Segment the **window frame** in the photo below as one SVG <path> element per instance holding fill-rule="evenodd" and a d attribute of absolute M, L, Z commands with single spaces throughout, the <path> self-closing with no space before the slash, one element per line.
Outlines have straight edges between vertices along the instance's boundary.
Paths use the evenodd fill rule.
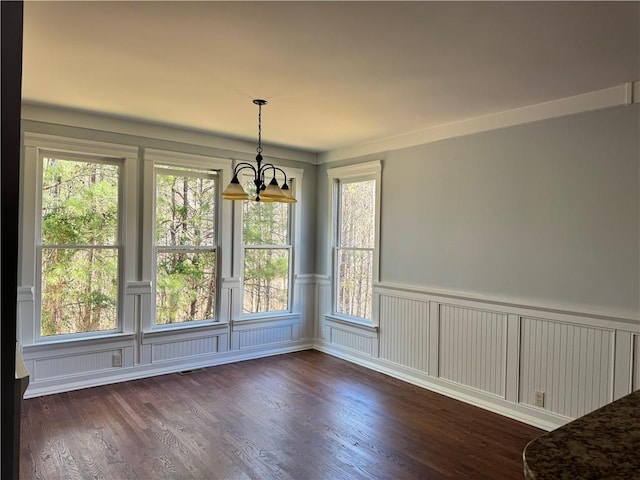
<path fill-rule="evenodd" d="M 290 189 L 298 202 L 293 204 L 286 204 L 289 210 L 288 241 L 288 246 L 274 245 L 244 245 L 244 201 L 238 201 L 228 202 L 234 204 L 234 241 L 233 276 L 236 281 L 236 293 L 233 299 L 232 320 L 240 322 L 266 318 L 276 319 L 294 315 L 296 310 L 296 279 L 299 274 L 299 253 L 298 242 L 300 238 L 303 169 L 286 167 L 278 163 L 278 167 L 285 171 Z M 289 249 L 288 280 L 288 309 L 268 312 L 259 312 L 247 314 L 243 313 L 244 297 L 244 268 L 245 250 L 250 248 L 279 249 Z M 285 176 L 280 172 L 276 172 L 276 179 L 281 186 Z M 250 173 L 242 177 L 251 178 Z M 252 162 L 246 162 L 251 164 L 256 165 Z"/>
<path fill-rule="evenodd" d="M 131 305 L 126 293 L 127 284 L 135 274 L 132 265 L 136 263 L 136 233 L 132 226 L 135 222 L 136 203 L 132 190 L 136 182 L 137 147 L 29 132 L 25 132 L 21 174 L 22 187 L 20 194 L 20 242 L 18 282 L 22 287 L 21 301 L 30 313 L 31 321 L 20 323 L 18 331 L 19 341 L 22 345 L 51 344 L 111 337 L 126 334 L 133 331 L 133 323 L 128 317 L 127 312 Z M 101 163 L 119 165 L 118 186 L 118 241 L 113 247 L 118 253 L 117 279 L 118 283 L 118 303 L 116 307 L 116 325 L 115 329 L 42 336 L 41 304 L 42 298 L 41 282 L 42 266 L 42 186 L 45 157 L 57 157 L 63 160 L 77 160 L 92 163 Z M 73 248 L 73 245 L 59 245 L 64 248 Z"/>
<path fill-rule="evenodd" d="M 224 231 L 230 230 L 228 219 L 231 215 L 222 199 L 221 192 L 224 185 L 231 177 L 231 161 L 215 157 L 152 149 L 146 149 L 144 153 L 144 176 L 143 195 L 145 202 L 143 217 L 143 233 L 142 248 L 143 252 L 142 273 L 143 283 L 148 284 L 149 294 L 142 305 L 141 330 L 146 335 L 174 330 L 197 329 L 205 326 L 218 325 L 228 322 L 228 302 L 222 291 L 225 278 L 230 266 L 230 260 L 221 252 L 230 251 L 231 236 Z M 170 171 L 175 168 L 174 173 L 185 172 L 179 168 L 204 172 L 214 172 L 216 177 L 215 233 L 215 244 L 212 248 L 216 254 L 215 279 L 216 288 L 215 297 L 214 318 L 163 324 L 156 323 L 156 289 L 155 284 L 157 251 L 155 239 L 156 181 L 157 170 Z M 196 251 L 187 247 L 186 250 Z"/>
<path fill-rule="evenodd" d="M 331 294 L 330 316 L 349 323 L 371 326 L 378 326 L 378 305 L 374 294 L 375 284 L 379 282 L 380 231 L 381 179 L 382 161 L 371 161 L 352 165 L 327 169 L 329 189 L 328 197 L 330 201 L 330 212 L 328 218 L 329 225 L 328 230 L 329 251 L 327 270 L 330 276 Z M 372 318 L 368 319 L 345 314 L 338 311 L 339 285 L 338 286 L 339 252 L 343 250 L 364 250 L 360 248 L 346 248 L 339 245 L 341 206 L 340 188 L 342 184 L 356 183 L 371 180 L 375 180 L 374 237 L 372 279 L 372 299 L 371 314 Z M 367 251 L 372 250 L 366 247 Z"/>

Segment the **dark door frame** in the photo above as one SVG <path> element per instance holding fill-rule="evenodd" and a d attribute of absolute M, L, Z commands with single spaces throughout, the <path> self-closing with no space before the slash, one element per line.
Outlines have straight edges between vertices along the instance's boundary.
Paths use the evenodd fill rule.
<path fill-rule="evenodd" d="M 1 270 L 0 289 L 1 293 L 0 310 L 0 345 L 1 365 L 0 369 L 1 415 L 1 452 L 0 479 L 17 479 L 19 471 L 19 437 L 20 419 L 18 415 L 20 398 L 16 398 L 15 389 L 17 385 L 15 377 L 16 327 L 18 249 L 18 215 L 20 183 L 20 128 L 21 104 L 23 25 L 23 1 L 1 1 L 1 138 L 0 167 L 0 236 Z"/>

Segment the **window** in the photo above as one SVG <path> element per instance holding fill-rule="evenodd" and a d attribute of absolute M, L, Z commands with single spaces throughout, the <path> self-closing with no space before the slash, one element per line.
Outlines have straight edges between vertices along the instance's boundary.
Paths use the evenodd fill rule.
<path fill-rule="evenodd" d="M 329 169 L 334 206 L 332 218 L 333 244 L 333 266 L 334 310 L 335 314 L 370 322 L 374 320 L 373 291 L 373 284 L 378 278 L 379 199 L 381 166 L 378 161 L 354 166 Z"/>
<path fill-rule="evenodd" d="M 337 291 L 336 312 L 359 318 L 371 319 L 373 260 L 375 240 L 375 180 L 367 180 L 358 182 L 340 183 L 336 255 Z"/>
<path fill-rule="evenodd" d="M 243 253 L 243 298 L 242 313 L 246 315 L 262 313 L 290 311 L 290 296 L 289 292 L 291 263 L 291 205 L 282 203 L 243 201 L 243 226 L 242 231 Z M 255 196 L 255 186 L 251 180 L 246 180 L 243 185 L 250 196 Z M 288 183 L 293 189 L 293 180 Z"/>
<path fill-rule="evenodd" d="M 160 325 L 214 319 L 216 310 L 216 265 L 217 227 L 216 222 L 217 174 L 208 171 L 175 167 L 155 167 L 155 283 L 155 324 Z"/>
<path fill-rule="evenodd" d="M 42 172 L 41 181 L 41 212 L 39 258 L 40 337 L 114 330 L 119 327 L 118 321 L 120 289 L 120 278 L 119 271 L 121 238 L 120 227 L 120 189 L 121 165 L 117 162 L 75 155 L 52 155 L 42 154 L 41 159 Z"/>

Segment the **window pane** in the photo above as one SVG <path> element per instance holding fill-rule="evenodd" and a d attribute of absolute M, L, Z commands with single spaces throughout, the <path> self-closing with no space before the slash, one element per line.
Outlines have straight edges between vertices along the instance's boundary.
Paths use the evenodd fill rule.
<path fill-rule="evenodd" d="M 42 194 L 42 243 L 46 245 L 116 245 L 118 237 L 118 187 L 119 167 L 115 165 L 66 160 L 54 158 L 44 158 Z"/>
<path fill-rule="evenodd" d="M 245 201 L 243 207 L 243 243 L 246 245 L 288 245 L 289 241 L 289 208 L 288 204 L 272 202 L 268 203 L 249 201 Z"/>
<path fill-rule="evenodd" d="M 41 332 L 42 336 L 110 330 L 117 328 L 118 280 L 118 253 L 116 249 L 105 249 L 85 248 L 81 249 L 63 248 L 42 248 L 42 275 Z"/>
<path fill-rule="evenodd" d="M 338 250 L 338 298 L 337 311 L 343 314 L 366 319 L 371 319 L 373 263 L 373 250 Z"/>
<path fill-rule="evenodd" d="M 215 180 L 211 178 L 204 178 L 158 173 L 156 177 L 156 206 L 155 229 L 156 244 L 163 246 L 177 246 L 181 245 L 198 246 L 215 246 Z"/>
<path fill-rule="evenodd" d="M 288 310 L 289 260 L 289 249 L 256 249 L 248 248 L 245 249 L 243 313 L 247 314 Z"/>
<path fill-rule="evenodd" d="M 215 252 L 158 252 L 156 268 L 156 324 L 163 324 L 176 323 L 197 320 L 213 319 L 215 304 L 215 269 L 216 265 Z"/>
<path fill-rule="evenodd" d="M 375 180 L 369 180 L 353 183 L 344 183 L 340 185 L 340 197 L 341 203 L 340 207 L 339 228 L 340 237 L 339 245 L 343 247 L 374 248 L 375 236 Z"/>

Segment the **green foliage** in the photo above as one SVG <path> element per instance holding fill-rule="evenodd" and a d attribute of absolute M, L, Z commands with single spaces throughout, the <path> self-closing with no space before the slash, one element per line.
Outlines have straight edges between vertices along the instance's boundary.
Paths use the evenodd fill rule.
<path fill-rule="evenodd" d="M 216 261 L 215 252 L 172 252 L 158 253 L 156 271 L 156 323 L 163 324 L 208 319 L 213 318 L 215 303 L 215 269 Z"/>
<path fill-rule="evenodd" d="M 183 175 L 165 173 L 156 173 L 155 241 L 158 246 L 215 246 L 215 180 L 211 178 L 203 178 L 199 176 L 190 177 L 186 171 Z"/>

